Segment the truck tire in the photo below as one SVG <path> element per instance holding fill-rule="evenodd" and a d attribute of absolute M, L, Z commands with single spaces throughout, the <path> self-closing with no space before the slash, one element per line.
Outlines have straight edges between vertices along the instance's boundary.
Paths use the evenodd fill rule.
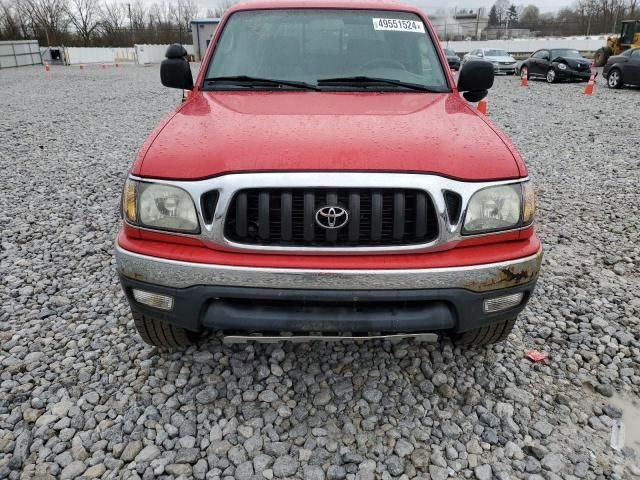
<path fill-rule="evenodd" d="M 170 324 L 145 315 L 137 311 L 132 310 L 132 314 L 136 328 L 141 338 L 148 344 L 153 346 L 174 349 L 180 349 L 195 344 L 200 336 L 199 334 Z"/>
<path fill-rule="evenodd" d="M 606 64 L 608 59 L 612 54 L 611 50 L 607 47 L 600 47 L 596 52 L 594 56 L 594 63 L 596 67 L 601 67 Z"/>
<path fill-rule="evenodd" d="M 505 340 L 511 332 L 516 321 L 516 318 L 511 319 L 464 332 L 455 339 L 457 344 L 471 346 L 483 346 L 499 342 Z"/>

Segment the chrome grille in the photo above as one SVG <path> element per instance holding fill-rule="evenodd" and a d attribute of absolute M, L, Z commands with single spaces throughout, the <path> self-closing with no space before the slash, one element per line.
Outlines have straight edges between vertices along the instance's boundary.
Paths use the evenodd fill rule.
<path fill-rule="evenodd" d="M 226 216 L 224 230 L 227 240 L 241 244 L 271 246 L 336 247 L 391 246 L 425 244 L 438 238 L 438 224 L 436 212 L 431 198 L 425 191 L 414 189 L 382 188 L 293 188 L 289 189 L 265 188 L 239 190 L 231 200 Z M 315 221 L 316 212 L 324 206 L 338 206 L 349 211 L 349 221 L 341 228 L 325 229 Z"/>

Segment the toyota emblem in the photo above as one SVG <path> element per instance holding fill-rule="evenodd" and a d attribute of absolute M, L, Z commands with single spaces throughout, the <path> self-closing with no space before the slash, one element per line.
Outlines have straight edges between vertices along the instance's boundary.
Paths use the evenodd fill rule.
<path fill-rule="evenodd" d="M 343 227 L 349 221 L 349 214 L 347 210 L 338 206 L 326 206 L 317 210 L 315 216 L 316 223 L 321 227 L 325 229 L 337 229 Z"/>

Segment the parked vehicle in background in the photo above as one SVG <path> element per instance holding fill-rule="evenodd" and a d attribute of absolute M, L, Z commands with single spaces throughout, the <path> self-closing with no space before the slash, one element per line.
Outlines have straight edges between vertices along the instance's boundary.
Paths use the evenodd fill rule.
<path fill-rule="evenodd" d="M 433 27 L 419 8 L 390 1 L 350 0 L 267 0 L 238 4 L 227 11 L 212 40 L 194 84 L 183 46 L 170 46 L 160 71 L 163 85 L 192 92 L 151 134 L 133 163 L 122 194 L 123 225 L 116 244 L 117 270 L 139 334 L 149 344 L 176 348 L 195 342 L 205 330 L 222 331 L 227 341 L 282 341 L 286 331 L 292 340 L 350 335 L 405 336 L 434 339 L 436 332 L 463 344 L 481 345 L 506 339 L 533 292 L 543 252 L 533 226 L 535 204 L 533 187 L 520 154 L 503 133 L 467 102 L 483 100 L 494 81 L 494 70 L 487 62 L 469 61 L 462 67 L 455 85 Z"/>
<path fill-rule="evenodd" d="M 605 65 L 610 56 L 620 54 L 627 49 L 640 47 L 640 19 L 626 20 L 621 23 L 621 32 L 619 36 L 607 37 L 607 45 L 597 50 L 594 57 L 595 66 L 600 67 Z"/>
<path fill-rule="evenodd" d="M 623 52 L 622 54 L 610 57 L 607 62 L 603 70 L 603 75 L 607 82 L 609 88 L 617 89 L 627 85 L 640 86 L 640 48 L 634 48 Z"/>
<path fill-rule="evenodd" d="M 520 70 L 527 69 L 528 78 L 542 78 L 546 79 L 548 83 L 554 83 L 560 81 L 575 80 L 584 81 L 589 80 L 591 73 L 591 61 L 583 57 L 578 50 L 572 49 L 560 48 L 558 49 L 541 49 L 536 51 L 526 60 L 520 66 Z"/>
<path fill-rule="evenodd" d="M 447 58 L 448 64 L 451 69 L 456 71 L 460 69 L 461 63 L 459 56 L 452 49 L 448 48 L 444 48 L 444 51 Z"/>
<path fill-rule="evenodd" d="M 502 49 L 480 48 L 481 49 L 476 49 L 464 55 L 463 59 L 463 63 L 472 60 L 483 60 L 489 62 L 493 65 L 495 73 L 503 73 L 512 75 L 516 74 L 517 62 L 509 53 Z"/>

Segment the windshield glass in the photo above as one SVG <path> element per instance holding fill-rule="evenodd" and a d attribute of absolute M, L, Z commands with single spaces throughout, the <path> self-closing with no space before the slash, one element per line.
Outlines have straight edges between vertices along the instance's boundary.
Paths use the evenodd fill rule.
<path fill-rule="evenodd" d="M 447 48 L 445 48 L 445 52 L 447 56 L 452 56 L 450 57 L 457 56 L 455 52 L 451 49 Z"/>
<path fill-rule="evenodd" d="M 571 49 L 554 49 L 551 51 L 551 55 L 552 59 L 556 57 L 581 58 L 582 58 L 581 54 L 577 50 Z"/>
<path fill-rule="evenodd" d="M 271 10 L 238 11 L 229 17 L 219 38 L 205 78 L 242 76 L 304 82 L 314 85 L 321 79 L 363 76 L 388 79 L 424 86 L 436 91 L 449 90 L 436 49 L 420 17 L 410 12 L 390 11 L 334 9 L 279 9 Z M 263 88 L 279 89 L 287 86 L 263 85 Z M 383 89 L 398 89 L 402 87 L 386 84 Z M 353 88 L 364 89 L 362 82 Z M 336 87 L 322 86 L 328 89 Z"/>
<path fill-rule="evenodd" d="M 489 50 L 485 50 L 485 56 L 498 57 L 506 57 L 510 56 L 509 53 L 504 50 L 496 49 L 491 49 Z"/>

